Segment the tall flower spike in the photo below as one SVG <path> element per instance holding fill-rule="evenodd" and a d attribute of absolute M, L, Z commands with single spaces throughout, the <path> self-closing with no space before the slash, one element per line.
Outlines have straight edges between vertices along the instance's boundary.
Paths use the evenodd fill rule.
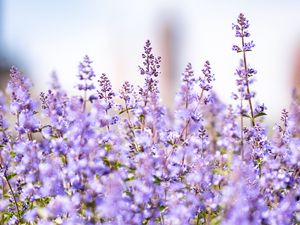
<path fill-rule="evenodd" d="M 235 36 L 241 38 L 241 46 L 235 45 L 233 45 L 232 50 L 237 52 L 238 53 L 243 53 L 242 62 L 241 68 L 240 68 L 236 71 L 240 78 L 237 80 L 239 88 L 239 93 L 240 91 L 243 99 L 248 101 L 249 106 L 250 110 L 250 115 L 246 116 L 250 118 L 252 126 L 255 126 L 255 119 L 254 110 L 251 99 L 254 97 L 254 93 L 250 92 L 250 85 L 253 81 L 253 78 L 250 78 L 257 72 L 253 68 L 249 68 L 247 64 L 246 53 L 247 52 L 252 50 L 252 48 L 256 45 L 252 42 L 254 41 L 246 42 L 245 43 L 245 38 L 249 37 L 251 35 L 248 31 L 249 26 L 250 26 L 249 22 L 244 15 L 244 14 L 240 13 L 237 19 L 237 24 L 233 24 L 233 28 L 236 32 Z M 244 95 L 244 89 L 246 93 Z M 241 120 L 241 126 L 243 122 Z"/>
<path fill-rule="evenodd" d="M 184 134 L 187 136 L 189 124 L 190 124 L 191 117 L 196 113 L 199 113 L 195 110 L 197 103 L 196 101 L 197 97 L 195 93 L 195 89 L 196 79 L 194 73 L 193 68 L 191 63 L 188 63 L 184 71 L 181 75 L 181 83 L 179 91 L 176 95 L 176 116 L 178 116 L 177 125 L 181 130 L 180 134 L 177 140 L 177 141 L 182 138 Z"/>
<path fill-rule="evenodd" d="M 200 88 L 206 91 L 208 91 L 212 89 L 212 87 L 211 83 L 214 79 L 214 75 L 211 72 L 210 62 L 208 61 L 206 61 L 204 65 L 204 69 L 203 67 L 202 71 L 204 75 L 204 76 L 202 79 L 201 77 L 199 78 L 200 84 Z"/>
<path fill-rule="evenodd" d="M 8 83 L 7 90 L 8 94 L 11 95 L 13 101 L 18 102 L 19 104 L 23 103 L 23 104 L 28 100 L 26 99 L 30 98 L 29 89 L 31 86 L 31 84 L 29 80 L 25 77 L 22 74 L 16 67 L 12 66 L 10 70 L 10 78 L 11 78 Z M 26 106 L 22 105 L 22 107 L 19 109 L 22 110 L 21 108 L 24 107 Z"/>
<path fill-rule="evenodd" d="M 112 86 L 110 81 L 105 73 L 102 73 L 102 74 L 99 80 L 98 80 L 100 88 L 101 89 L 97 91 L 98 93 L 98 97 L 101 103 L 104 107 L 104 110 L 107 117 L 108 115 L 108 111 L 113 107 L 114 103 L 113 98 L 115 95 L 115 94 L 112 89 Z M 111 120 L 110 124 L 114 124 L 117 120 L 117 117 L 112 117 Z M 108 131 L 110 128 L 109 124 L 106 124 Z"/>
<path fill-rule="evenodd" d="M 184 104 L 186 109 L 189 106 L 194 98 L 193 98 L 192 94 L 195 82 L 194 72 L 191 63 L 188 63 L 186 67 L 184 72 L 182 74 L 182 82 L 181 89 L 179 95 L 182 95 L 183 99 L 181 100 L 184 102 L 180 103 L 179 104 L 185 103 Z"/>
<path fill-rule="evenodd" d="M 87 91 L 91 91 L 95 89 L 95 87 L 93 83 L 93 79 L 95 76 L 94 69 L 93 71 L 92 65 L 91 67 L 92 62 L 88 56 L 86 56 L 88 55 L 84 56 L 83 61 L 79 63 L 78 70 L 78 77 L 80 82 L 77 86 L 77 87 L 80 91 L 84 91 L 83 104 L 83 111 L 85 111 L 86 105 L 86 103 L 88 100 L 92 102 L 93 100 L 98 99 L 92 94 L 89 96 L 87 96 Z"/>
<path fill-rule="evenodd" d="M 203 77 L 199 77 L 199 85 L 201 89 L 201 93 L 198 97 L 199 104 L 202 99 L 203 99 L 204 104 L 208 104 L 212 100 L 210 95 L 209 93 L 212 88 L 212 87 L 211 83 L 214 79 L 215 81 L 214 74 L 212 74 L 211 69 L 210 62 L 207 60 L 204 65 L 204 68 L 202 69 Z"/>
<path fill-rule="evenodd" d="M 12 99 L 11 104 L 11 110 L 12 114 L 17 116 L 16 129 L 19 133 L 20 136 L 22 134 L 26 132 L 30 140 L 31 138 L 31 132 L 35 131 L 39 126 L 39 122 L 36 117 L 35 114 L 37 107 L 37 102 L 32 100 L 29 90 L 31 84 L 28 78 L 22 75 L 22 74 L 16 67 L 12 67 L 10 71 L 10 76 L 11 78 L 8 83 L 7 90 L 8 94 L 10 94 Z"/>
<path fill-rule="evenodd" d="M 80 80 L 87 81 L 92 81 L 93 77 L 95 77 L 95 75 L 92 66 L 91 67 L 92 62 L 88 56 L 84 56 L 84 57 L 82 62 L 80 62 L 79 67 L 79 72 L 78 76 Z M 92 84 L 85 84 L 85 86 L 78 86 L 79 90 L 83 90 L 81 89 L 87 90 L 91 90 L 95 88 Z"/>
<path fill-rule="evenodd" d="M 288 125 L 289 119 L 289 112 L 285 109 L 282 110 L 280 121 L 281 119 L 282 123 L 282 126 L 278 125 L 275 125 L 275 126 L 278 130 L 280 137 L 276 137 L 280 140 L 276 140 L 279 144 L 279 146 L 283 146 L 281 145 L 289 143 L 289 141 L 291 137 L 291 133 L 290 129 Z"/>
<path fill-rule="evenodd" d="M 152 52 L 151 41 L 147 40 L 144 47 L 144 52 L 142 55 L 143 60 L 144 58 L 143 65 L 144 66 L 139 66 L 140 73 L 141 75 L 145 75 L 145 83 L 143 88 L 140 88 L 139 92 L 143 99 L 145 107 L 148 103 L 148 102 L 152 101 L 156 102 L 158 99 L 158 95 L 159 91 L 157 85 L 158 87 L 158 80 L 157 78 L 160 73 L 159 69 L 161 61 L 161 57 L 155 57 Z"/>
<path fill-rule="evenodd" d="M 112 89 L 112 86 L 110 81 L 105 73 L 102 73 L 102 74 L 99 80 L 98 80 L 100 88 L 100 92 L 99 90 L 98 93 L 99 99 L 101 99 L 105 100 L 105 102 L 109 103 L 108 108 L 111 108 L 111 102 L 114 95 L 115 97 L 115 94 Z"/>
<path fill-rule="evenodd" d="M 133 94 L 134 88 L 132 84 L 131 84 L 127 81 L 126 80 L 122 86 L 122 89 L 120 91 L 120 98 L 124 100 L 127 103 L 125 104 L 129 104 L 131 96 L 132 92 Z"/>
<path fill-rule="evenodd" d="M 159 71 L 161 59 L 161 57 L 157 57 L 156 59 L 152 53 L 151 41 L 147 40 L 144 47 L 144 52 L 142 55 L 143 60 L 144 58 L 143 66 L 145 67 L 139 67 L 141 75 L 145 75 L 144 74 L 156 77 L 158 76 L 160 72 Z"/>

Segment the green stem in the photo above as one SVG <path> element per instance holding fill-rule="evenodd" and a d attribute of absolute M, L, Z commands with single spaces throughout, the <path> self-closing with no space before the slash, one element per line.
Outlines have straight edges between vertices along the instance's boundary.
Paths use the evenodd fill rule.
<path fill-rule="evenodd" d="M 249 103 L 250 110 L 251 116 L 251 122 L 252 126 L 256 126 L 255 125 L 254 113 L 252 104 L 251 100 L 249 84 L 248 75 L 248 70 L 246 58 L 246 53 L 244 49 L 244 32 L 242 28 L 242 40 L 243 56 L 243 60 L 244 68 L 246 75 L 245 73 L 246 78 L 245 76 L 246 82 L 246 87 L 247 93 L 249 97 L 248 101 Z"/>
<path fill-rule="evenodd" d="M 242 111 L 243 105 L 243 100 L 241 97 L 241 110 L 240 125 L 241 127 L 240 131 L 241 141 L 240 145 L 242 160 L 244 160 L 244 149 L 243 134 L 243 125 L 244 127 Z"/>
<path fill-rule="evenodd" d="M 183 128 L 178 139 L 176 140 L 175 140 L 174 144 L 178 143 L 176 142 L 177 140 L 180 141 L 185 131 L 185 139 L 187 138 L 188 132 L 188 127 L 190 123 L 191 119 L 190 117 L 188 120 L 186 120 L 185 126 Z M 204 92 L 204 89 L 202 89 L 198 102 L 198 103 L 194 110 L 193 109 L 193 113 L 195 113 L 200 105 Z"/>
<path fill-rule="evenodd" d="M 5 171 L 4 176 L 6 180 L 8 185 L 13 197 L 14 203 L 16 207 L 18 218 L 20 222 L 21 220 L 21 216 L 17 201 L 16 197 L 13 190 L 8 178 L 6 173 Z"/>
<path fill-rule="evenodd" d="M 84 90 L 84 94 L 83 105 L 83 112 L 85 112 L 86 106 L 87 96 L 87 92 L 88 91 Z"/>
<path fill-rule="evenodd" d="M 197 217 L 196 225 L 200 225 L 200 212 L 198 212 Z"/>

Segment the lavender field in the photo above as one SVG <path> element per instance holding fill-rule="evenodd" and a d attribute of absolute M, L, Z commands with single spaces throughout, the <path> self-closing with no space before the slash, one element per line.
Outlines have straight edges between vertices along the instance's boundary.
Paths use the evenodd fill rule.
<path fill-rule="evenodd" d="M 240 63 L 232 75 L 236 77 L 236 88 L 233 93 L 234 104 L 228 105 L 220 101 L 214 90 L 214 65 L 203 61 L 203 71 L 195 71 L 189 62 L 182 74 L 180 87 L 174 101 L 176 110 L 172 111 L 162 105 L 159 93 L 160 65 L 162 59 L 156 55 L 149 40 L 145 43 L 139 68 L 140 76 L 144 78 L 144 86 L 135 86 L 126 81 L 120 90 L 114 90 L 107 74 L 94 71 L 92 59 L 85 55 L 78 66 L 78 96 L 71 96 L 60 86 L 59 75 L 53 75 L 50 89 L 41 93 L 39 99 L 35 99 L 30 95 L 31 81 L 17 68 L 12 65 L 6 93 L 0 93 L 0 224 L 55 225 L 100 224 L 127 225 L 198 225 L 202 224 L 209 225 L 281 225 L 300 224 L 300 98 L 294 90 L 290 108 L 282 110 L 281 120 L 268 130 L 264 122 L 268 112 L 267 107 L 259 102 L 252 84 L 256 79 L 259 83 L 259 74 L 247 59 L 248 54 L 255 54 L 255 43 L 250 32 L 248 19 L 241 13 L 231 26 L 237 43 L 231 47 Z"/>

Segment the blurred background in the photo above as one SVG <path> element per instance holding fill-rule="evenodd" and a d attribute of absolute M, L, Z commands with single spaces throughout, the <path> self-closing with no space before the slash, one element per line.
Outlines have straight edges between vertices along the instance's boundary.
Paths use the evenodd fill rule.
<path fill-rule="evenodd" d="M 1 89 L 5 87 L 9 66 L 15 65 L 33 80 L 35 87 L 35 94 L 46 90 L 52 71 L 56 71 L 63 87 L 73 93 L 77 78 L 78 64 L 87 53 L 94 62 L 94 69 L 98 75 L 104 72 L 108 74 L 112 81 L 115 90 L 119 89 L 124 81 L 128 80 L 136 84 L 142 84 L 142 78 L 139 74 L 138 65 L 142 64 L 141 54 L 146 40 L 151 40 L 155 54 L 162 56 L 162 63 L 161 86 L 163 102 L 171 106 L 182 73 L 187 63 L 191 62 L 197 75 L 201 75 L 201 70 L 205 60 L 210 60 L 216 80 L 213 87 L 224 102 L 231 102 L 231 93 L 236 90 L 234 72 L 239 63 L 239 55 L 231 51 L 232 44 L 240 43 L 239 39 L 235 38 L 232 23 L 236 23 L 236 19 L 239 13 L 243 12 L 250 21 L 251 38 L 256 44 L 254 51 L 248 54 L 248 63 L 258 70 L 257 81 L 254 88 L 257 92 L 257 99 L 261 103 L 265 103 L 268 108 L 268 120 L 279 121 L 281 109 L 289 105 L 292 88 L 300 84 L 300 0 L 285 1 L 279 0 L 253 0 L 249 1 L 231 0 L 224 1 L 218 0 L 154 0 L 148 1 L 140 0 L 112 1 L 96 0 L 53 0 L 49 1 L 31 0 L 0 0 L 0 59 Z"/>

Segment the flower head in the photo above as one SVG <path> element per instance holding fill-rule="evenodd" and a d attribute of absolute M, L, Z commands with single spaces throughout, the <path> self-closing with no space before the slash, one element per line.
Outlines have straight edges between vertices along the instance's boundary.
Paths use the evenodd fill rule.
<path fill-rule="evenodd" d="M 202 79 L 200 76 L 199 80 L 200 84 L 200 88 L 206 91 L 208 91 L 213 88 L 212 87 L 211 83 L 214 79 L 214 75 L 212 74 L 211 69 L 210 62 L 208 61 L 206 61 L 204 65 L 204 69 L 203 67 L 202 72 L 204 75 L 204 76 Z"/>

